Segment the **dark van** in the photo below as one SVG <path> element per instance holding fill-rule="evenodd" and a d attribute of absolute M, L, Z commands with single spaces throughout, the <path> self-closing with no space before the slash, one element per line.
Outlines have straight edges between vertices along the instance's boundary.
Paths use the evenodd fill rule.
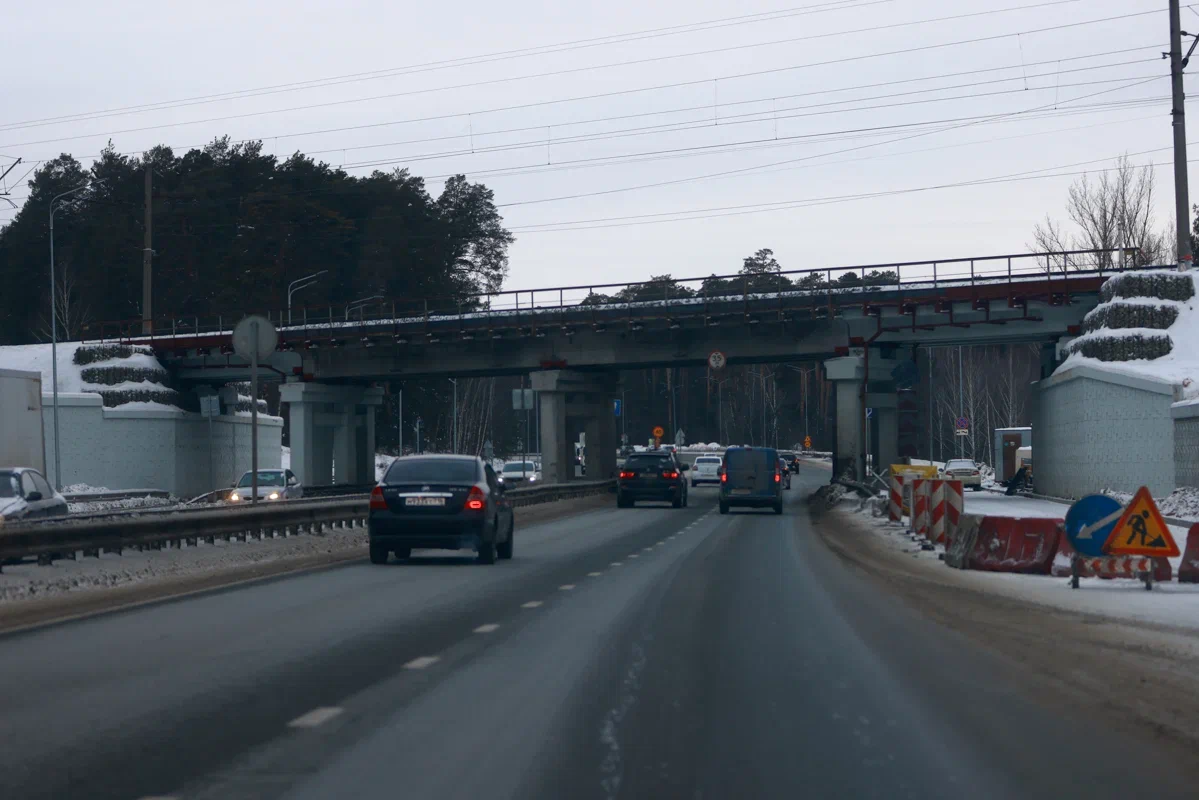
<path fill-rule="evenodd" d="M 773 448 L 734 447 L 727 450 L 724 456 L 724 464 L 721 476 L 719 505 L 721 514 L 727 514 L 731 506 L 760 507 L 772 507 L 777 515 L 783 512 L 782 480 L 778 451 Z"/>

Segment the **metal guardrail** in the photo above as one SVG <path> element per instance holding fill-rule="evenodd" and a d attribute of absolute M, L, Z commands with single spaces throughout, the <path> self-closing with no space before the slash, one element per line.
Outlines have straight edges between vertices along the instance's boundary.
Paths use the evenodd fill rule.
<path fill-rule="evenodd" d="M 303 533 L 318 533 L 326 527 L 339 528 L 362 527 L 368 516 L 367 494 L 350 497 L 290 501 L 250 506 L 223 506 L 216 508 L 139 514 L 105 515 L 93 520 L 68 517 L 59 520 L 10 524 L 0 527 L 0 564 L 36 556 L 39 564 L 50 564 L 56 558 L 74 558 L 78 551 L 86 557 L 98 557 L 101 552 L 120 553 L 127 548 L 154 550 L 173 547 L 196 546 L 201 539 L 210 544 L 219 538 L 226 541 L 277 538 Z M 615 481 L 581 481 L 508 490 L 506 494 L 517 507 L 602 493 L 615 486 Z"/>

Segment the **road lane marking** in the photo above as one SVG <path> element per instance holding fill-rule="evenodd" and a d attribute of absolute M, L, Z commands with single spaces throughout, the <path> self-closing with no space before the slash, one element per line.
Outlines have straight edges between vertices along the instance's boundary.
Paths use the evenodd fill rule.
<path fill-rule="evenodd" d="M 559 587 L 559 591 L 569 591 L 575 589 L 575 584 L 564 584 Z"/>
<path fill-rule="evenodd" d="M 411 660 L 403 665 L 405 669 L 416 670 L 420 670 L 432 665 L 440 660 L 440 656 L 422 656 Z"/>
<path fill-rule="evenodd" d="M 651 550 L 652 548 L 652 544 L 651 546 L 647 546 L 643 548 L 643 552 L 647 552 Z"/>
<path fill-rule="evenodd" d="M 178 800 L 178 797 L 173 795 L 155 795 L 153 796 L 144 796 L 138 800 Z"/>
<path fill-rule="evenodd" d="M 600 572 L 589 572 L 587 577 L 598 577 L 602 575 L 602 573 Z"/>
<path fill-rule="evenodd" d="M 341 714 L 343 709 L 339 707 L 318 707 L 294 719 L 288 723 L 288 727 L 299 728 L 314 728 Z"/>
<path fill-rule="evenodd" d="M 538 607 L 542 605 L 542 601 L 535 600 L 533 601 L 529 601 L 521 605 L 522 608 L 534 608 Z"/>
<path fill-rule="evenodd" d="M 618 562 L 611 562 L 610 565 L 612 567 L 618 567 L 622 565 L 622 562 L 616 561 Z"/>
<path fill-rule="evenodd" d="M 480 625 L 479 627 L 475 628 L 473 632 L 478 633 L 489 633 L 493 632 L 498 629 L 499 625 L 497 624 L 490 623 L 488 624 Z"/>
<path fill-rule="evenodd" d="M 639 556 L 639 555 L 635 553 L 627 555 L 627 558 L 631 559 L 640 557 Z"/>

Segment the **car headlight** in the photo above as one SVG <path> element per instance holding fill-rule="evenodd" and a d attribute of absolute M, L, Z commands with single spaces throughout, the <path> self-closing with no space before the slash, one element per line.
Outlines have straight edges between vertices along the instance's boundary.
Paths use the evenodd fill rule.
<path fill-rule="evenodd" d="M 534 475 L 530 475 L 528 478 L 529 481 L 532 482 L 537 480 L 537 477 Z"/>
<path fill-rule="evenodd" d="M 229 500 L 235 503 L 241 499 L 237 492 L 230 493 Z"/>
<path fill-rule="evenodd" d="M 269 501 L 270 500 L 275 500 L 279 499 L 279 493 L 277 492 L 271 492 L 268 496 Z"/>

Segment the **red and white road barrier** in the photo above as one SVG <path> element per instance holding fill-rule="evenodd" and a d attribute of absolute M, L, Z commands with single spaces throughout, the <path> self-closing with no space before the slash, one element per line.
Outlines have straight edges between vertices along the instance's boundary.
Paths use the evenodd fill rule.
<path fill-rule="evenodd" d="M 903 510 L 903 476 L 899 475 L 893 475 L 890 479 L 888 517 L 890 522 L 902 522 Z"/>
<path fill-rule="evenodd" d="M 911 507 L 912 517 L 912 529 L 916 534 L 927 538 L 929 534 L 929 490 L 931 481 L 929 479 L 913 478 L 911 482 L 912 488 L 912 503 Z"/>
<path fill-rule="evenodd" d="M 944 480 L 945 528 L 947 537 L 951 538 L 956 534 L 964 508 L 963 489 L 962 480 Z"/>
<path fill-rule="evenodd" d="M 1117 578 L 1138 578 L 1141 573 L 1153 573 L 1155 581 L 1169 581 L 1172 577 L 1172 569 L 1168 560 L 1163 558 L 1132 556 L 1107 556 L 1095 558 L 1087 557 L 1080 559 L 1080 574 L 1084 577 Z"/>
<path fill-rule="evenodd" d="M 929 540 L 935 543 L 944 543 L 946 539 L 945 492 L 945 479 L 930 479 L 929 484 Z"/>

